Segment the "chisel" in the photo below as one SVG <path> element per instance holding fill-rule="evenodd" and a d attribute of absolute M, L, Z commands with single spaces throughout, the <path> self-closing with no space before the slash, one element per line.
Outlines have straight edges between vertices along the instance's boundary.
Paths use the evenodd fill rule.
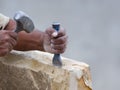
<path fill-rule="evenodd" d="M 61 57 L 60 54 L 54 54 L 52 62 L 54 66 L 56 66 L 61 67 L 62 65 Z M 60 23 L 54 23 L 52 24 L 52 28 L 53 28 L 58 32 L 60 28 Z"/>

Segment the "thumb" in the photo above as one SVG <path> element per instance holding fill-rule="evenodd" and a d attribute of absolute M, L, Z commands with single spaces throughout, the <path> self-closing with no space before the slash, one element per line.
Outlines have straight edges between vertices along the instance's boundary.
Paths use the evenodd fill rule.
<path fill-rule="evenodd" d="M 16 22 L 14 20 L 10 19 L 7 25 L 6 24 L 5 30 L 10 30 L 11 31 L 15 29 L 16 27 Z"/>
<path fill-rule="evenodd" d="M 58 36 L 58 32 L 56 31 L 55 30 L 52 34 L 53 37 L 57 37 Z"/>

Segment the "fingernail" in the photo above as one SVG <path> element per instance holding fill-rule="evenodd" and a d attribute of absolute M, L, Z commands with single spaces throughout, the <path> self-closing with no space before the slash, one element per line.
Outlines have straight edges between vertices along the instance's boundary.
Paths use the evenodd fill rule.
<path fill-rule="evenodd" d="M 53 38 L 54 37 L 57 37 L 58 33 L 59 32 L 54 31 L 56 32 L 52 33 Z"/>

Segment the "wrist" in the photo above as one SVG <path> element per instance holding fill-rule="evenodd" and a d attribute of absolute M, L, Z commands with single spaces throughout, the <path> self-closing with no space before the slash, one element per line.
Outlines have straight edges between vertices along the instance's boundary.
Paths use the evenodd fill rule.
<path fill-rule="evenodd" d="M 45 51 L 44 46 L 44 41 L 45 33 L 43 32 L 39 33 L 41 34 L 39 38 L 39 42 L 38 46 L 40 51 Z"/>

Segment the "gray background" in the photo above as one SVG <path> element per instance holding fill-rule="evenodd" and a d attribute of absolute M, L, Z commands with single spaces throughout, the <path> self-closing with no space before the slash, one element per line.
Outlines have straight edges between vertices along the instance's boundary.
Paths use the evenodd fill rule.
<path fill-rule="evenodd" d="M 120 77 L 119 79 L 120 73 L 120 38 L 120 7 L 120 1 L 118 0 L 0 0 L 0 12 L 8 16 L 13 17 L 14 13 L 19 10 L 22 10 L 28 14 L 33 20 L 37 28 L 38 28 L 43 31 L 48 27 L 50 26 L 52 22 L 56 21 L 60 22 L 62 26 L 66 28 L 67 33 L 69 37 L 68 47 L 66 51 L 62 56 L 88 63 L 90 66 L 92 75 L 93 85 L 93 89 L 96 90 L 120 90 Z"/>

